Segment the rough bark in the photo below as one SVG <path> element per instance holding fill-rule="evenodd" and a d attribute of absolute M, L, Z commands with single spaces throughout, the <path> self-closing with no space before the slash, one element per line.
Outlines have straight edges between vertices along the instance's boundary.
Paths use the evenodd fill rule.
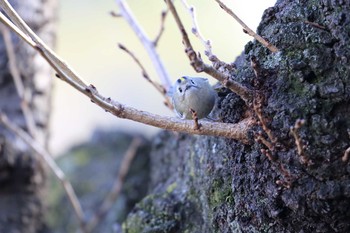
<path fill-rule="evenodd" d="M 28 233 L 35 232 L 39 232 L 44 229 L 43 218 L 44 209 L 43 198 L 46 177 L 43 165 L 27 146 L 15 137 L 12 133 L 0 126 L 0 228 L 0 232 L 24 232 Z M 36 129 L 35 138 L 44 145 L 47 145 L 48 133 L 48 123 L 50 112 L 50 104 L 52 81 L 52 73 L 50 68 L 37 52 L 27 45 L 12 33 L 12 42 L 14 46 L 17 62 L 17 66 L 22 78 L 29 105 L 34 117 Z M 21 16 L 40 37 L 52 47 L 55 40 L 55 31 L 56 11 L 57 0 L 44 1 L 36 0 L 30 0 L 24 1 L 14 0 L 10 2 Z M 21 101 L 15 87 L 13 78 L 9 70 L 8 63 L 8 59 L 5 48 L 3 37 L 0 35 L 0 111 L 6 114 L 14 123 L 27 130 L 27 126 L 21 108 Z"/>
<path fill-rule="evenodd" d="M 236 141 L 220 138 L 200 136 L 176 135 L 165 132 L 156 137 L 151 158 L 152 163 L 151 174 L 153 187 L 147 197 L 135 207 L 124 224 L 124 232 L 192 232 L 196 233 L 225 232 L 350 232 L 350 164 L 341 160 L 345 151 L 350 145 L 349 135 L 350 123 L 350 33 L 350 2 L 340 0 L 298 0 L 279 0 L 275 6 L 266 10 L 257 32 L 278 47 L 281 52 L 273 54 L 256 42 L 248 43 L 243 54 L 236 61 L 237 69 L 234 78 L 255 89 L 262 105 L 262 115 L 267 126 L 277 140 L 273 151 L 268 151 L 266 145 L 253 140 L 250 146 Z M 220 99 L 221 114 L 226 122 L 236 122 L 242 118 L 246 111 L 244 104 L 236 95 L 228 92 L 221 92 Z M 305 147 L 300 157 L 294 139 L 289 130 L 299 118 L 305 119 L 307 123 L 297 131 Z M 259 78 L 255 77 L 250 61 L 255 56 L 260 66 Z M 266 133 L 258 124 L 251 132 L 253 138 L 255 133 L 262 131 L 262 136 L 271 142 Z M 265 149 L 268 153 L 262 153 L 260 149 Z M 267 154 L 271 154 L 272 161 L 268 158 Z M 250 109 L 251 115 L 256 113 Z"/>

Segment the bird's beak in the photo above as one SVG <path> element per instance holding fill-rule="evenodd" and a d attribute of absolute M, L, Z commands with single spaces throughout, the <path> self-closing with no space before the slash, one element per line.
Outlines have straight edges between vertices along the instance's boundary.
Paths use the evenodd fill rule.
<path fill-rule="evenodd" d="M 187 84 L 185 90 L 185 91 L 193 87 L 194 88 L 199 88 L 195 85 L 191 84 Z"/>

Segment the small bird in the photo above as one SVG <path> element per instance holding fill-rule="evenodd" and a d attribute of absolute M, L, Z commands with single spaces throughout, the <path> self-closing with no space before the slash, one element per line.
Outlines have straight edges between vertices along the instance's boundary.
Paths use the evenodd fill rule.
<path fill-rule="evenodd" d="M 216 102 L 217 94 L 206 78 L 195 77 L 191 77 L 183 76 L 174 83 L 171 95 L 174 108 L 175 108 L 176 115 L 182 119 L 192 119 L 192 114 L 191 110 L 194 110 L 197 114 L 198 119 L 205 118 L 209 115 L 213 108 Z"/>

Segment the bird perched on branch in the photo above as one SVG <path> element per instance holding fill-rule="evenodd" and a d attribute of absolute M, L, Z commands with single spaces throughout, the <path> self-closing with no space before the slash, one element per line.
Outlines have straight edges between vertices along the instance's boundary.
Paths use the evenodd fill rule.
<path fill-rule="evenodd" d="M 179 118 L 184 119 L 192 119 L 192 111 L 196 112 L 198 119 L 204 118 L 208 117 L 214 106 L 217 98 L 217 94 L 206 78 L 195 77 L 191 77 L 183 76 L 176 81 L 173 86 L 170 94 L 172 98 L 172 102 L 176 113 Z"/>

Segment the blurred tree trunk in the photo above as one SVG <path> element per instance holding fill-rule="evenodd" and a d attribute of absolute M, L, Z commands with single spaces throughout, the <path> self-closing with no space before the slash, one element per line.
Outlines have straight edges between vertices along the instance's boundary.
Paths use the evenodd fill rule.
<path fill-rule="evenodd" d="M 45 210 L 43 204 L 46 176 L 43 164 L 24 143 L 17 139 L 12 133 L 0 126 L 0 232 L 24 232 L 28 233 L 35 232 L 42 232 L 44 228 L 43 216 Z M 17 67 L 24 85 L 25 95 L 28 96 L 28 104 L 35 122 L 35 139 L 47 147 L 49 131 L 48 126 L 51 105 L 52 73 L 50 68 L 38 53 L 13 34 L 11 34 L 11 39 L 15 52 L 17 63 Z M 18 0 L 12 0 L 11 4 L 29 25 L 49 46 L 53 46 L 55 41 L 55 25 L 57 13 L 57 0 L 49 0 L 45 1 L 33 0 L 22 1 Z M 14 84 L 14 80 L 9 69 L 9 60 L 7 55 L 3 37 L 0 35 L 0 111 L 6 114 L 12 122 L 28 131 L 26 121 L 21 108 L 22 99 L 19 96 Z"/>

